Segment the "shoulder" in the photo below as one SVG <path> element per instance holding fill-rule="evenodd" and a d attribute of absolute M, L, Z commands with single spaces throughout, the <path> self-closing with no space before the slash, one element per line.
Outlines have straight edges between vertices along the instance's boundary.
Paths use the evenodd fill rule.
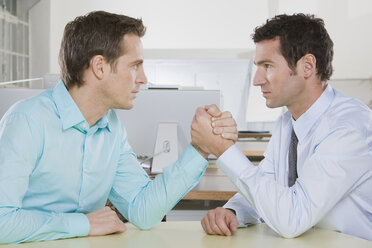
<path fill-rule="evenodd" d="M 46 90 L 37 95 L 17 102 L 11 106 L 4 116 L 4 119 L 11 117 L 9 116 L 21 115 L 33 119 L 42 119 L 47 113 L 51 112 L 55 112 L 56 110 L 55 104 L 52 98 L 51 90 Z"/>
<path fill-rule="evenodd" d="M 34 137 L 42 135 L 45 124 L 50 121 L 49 115 L 53 112 L 53 108 L 55 108 L 53 101 L 51 99 L 50 91 L 44 91 L 38 95 L 19 101 L 10 107 L 3 117 L 0 122 L 0 129 L 6 130 L 5 132 L 11 133 L 14 135 L 22 136 L 30 134 Z"/>
<path fill-rule="evenodd" d="M 358 100 L 354 98 L 346 96 L 338 91 L 335 91 L 335 96 L 334 100 L 325 115 L 324 119 L 328 125 L 331 129 L 338 128 L 343 128 L 346 130 L 352 130 L 359 131 L 363 133 L 371 129 L 372 117 L 372 111 L 364 104 Z"/>
<path fill-rule="evenodd" d="M 357 143 L 365 147 L 372 147 L 372 111 L 365 104 L 354 98 L 346 96 L 335 90 L 335 98 L 328 109 L 321 118 L 315 131 L 316 133 L 316 140 L 320 143 L 325 143 L 332 147 L 332 143 L 324 142 L 327 140 L 332 140 L 339 144 L 336 147 L 343 144 L 347 149 L 352 143 L 355 147 Z"/>

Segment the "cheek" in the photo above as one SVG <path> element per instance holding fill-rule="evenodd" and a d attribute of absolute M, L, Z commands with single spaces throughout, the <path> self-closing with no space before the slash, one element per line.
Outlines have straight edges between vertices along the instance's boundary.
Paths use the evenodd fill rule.
<path fill-rule="evenodd" d="M 137 74 L 137 71 L 133 69 L 133 70 L 130 71 L 131 81 L 134 82 L 136 78 Z"/>
<path fill-rule="evenodd" d="M 272 90 L 278 87 L 276 87 L 280 82 L 280 78 L 277 73 L 274 73 L 276 72 L 272 70 L 268 70 L 266 73 L 266 76 L 267 80 L 270 84 Z"/>
<path fill-rule="evenodd" d="M 123 77 L 121 84 L 122 89 L 128 92 L 130 92 L 134 87 L 134 79 L 131 74 L 127 74 L 129 75 L 126 75 L 126 77 Z"/>

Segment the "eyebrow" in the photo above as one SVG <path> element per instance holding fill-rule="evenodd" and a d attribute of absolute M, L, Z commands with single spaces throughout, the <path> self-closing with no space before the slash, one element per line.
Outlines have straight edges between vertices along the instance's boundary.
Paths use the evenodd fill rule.
<path fill-rule="evenodd" d="M 143 62 L 143 59 L 140 59 L 136 60 L 132 62 L 131 61 L 131 65 L 136 65 L 143 64 L 144 60 Z"/>
<path fill-rule="evenodd" d="M 261 65 L 267 63 L 273 63 L 273 61 L 271 60 L 263 60 L 256 62 L 255 60 L 254 63 L 256 65 Z"/>

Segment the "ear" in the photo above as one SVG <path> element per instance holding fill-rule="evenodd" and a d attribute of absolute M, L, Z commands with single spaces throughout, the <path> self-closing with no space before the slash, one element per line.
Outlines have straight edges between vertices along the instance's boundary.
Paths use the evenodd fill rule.
<path fill-rule="evenodd" d="M 302 57 L 302 70 L 304 74 L 303 74 L 305 79 L 306 79 L 317 73 L 316 66 L 316 59 L 314 55 L 312 54 L 307 54 Z"/>
<path fill-rule="evenodd" d="M 105 71 L 106 71 L 107 64 L 106 61 L 102 55 L 96 55 L 91 58 L 90 65 L 92 71 L 96 78 L 100 80 L 103 79 Z"/>

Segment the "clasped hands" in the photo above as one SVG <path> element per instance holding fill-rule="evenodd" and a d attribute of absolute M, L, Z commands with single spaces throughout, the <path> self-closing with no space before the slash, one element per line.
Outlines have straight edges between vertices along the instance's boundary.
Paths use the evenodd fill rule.
<path fill-rule="evenodd" d="M 192 144 L 197 151 L 205 158 L 207 158 L 209 154 L 214 154 L 217 158 L 220 156 L 231 146 L 236 142 L 238 135 L 236 123 L 229 111 L 221 112 L 215 104 L 197 108 L 196 112 L 191 125 L 191 132 Z"/>

